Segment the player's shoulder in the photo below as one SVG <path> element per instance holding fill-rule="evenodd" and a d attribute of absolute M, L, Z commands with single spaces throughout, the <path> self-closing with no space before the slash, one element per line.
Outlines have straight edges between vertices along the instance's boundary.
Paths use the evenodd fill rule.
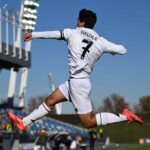
<path fill-rule="evenodd" d="M 63 32 L 71 32 L 75 29 L 68 28 L 65 28 L 64 27 Z"/>

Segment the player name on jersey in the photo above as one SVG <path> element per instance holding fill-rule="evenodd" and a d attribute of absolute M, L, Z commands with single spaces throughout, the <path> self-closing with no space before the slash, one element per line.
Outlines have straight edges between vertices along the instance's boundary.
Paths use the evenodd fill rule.
<path fill-rule="evenodd" d="M 87 32 L 83 30 L 81 30 L 81 34 L 82 34 L 88 37 L 88 38 L 92 38 L 90 39 L 97 41 L 98 37 L 96 37 L 90 33 Z"/>

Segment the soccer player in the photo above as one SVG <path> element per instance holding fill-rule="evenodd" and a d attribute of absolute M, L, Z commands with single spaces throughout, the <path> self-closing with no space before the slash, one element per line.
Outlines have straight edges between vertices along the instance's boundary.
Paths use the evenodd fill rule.
<path fill-rule="evenodd" d="M 127 109 L 124 109 L 122 113 L 117 115 L 112 113 L 104 112 L 94 114 L 92 110 L 92 106 L 90 97 L 91 87 L 90 75 L 97 60 L 101 57 L 103 53 L 118 54 L 122 55 L 127 52 L 125 48 L 121 45 L 115 44 L 109 41 L 101 36 L 93 30 L 95 24 L 97 20 L 97 17 L 95 13 L 87 9 L 83 9 L 79 11 L 79 16 L 77 20 L 77 28 L 73 29 L 68 28 L 63 30 L 53 31 L 36 32 L 30 33 L 25 33 L 24 38 L 26 42 L 34 38 L 38 38 L 45 39 L 43 38 L 63 40 L 67 42 L 68 50 L 69 79 L 65 83 L 61 84 L 58 88 L 47 97 L 42 104 L 27 116 L 22 119 L 14 114 L 10 110 L 8 113 L 9 118 L 13 121 L 16 127 L 20 130 L 24 131 L 28 125 L 37 120 L 43 117 L 49 113 L 56 104 L 61 102 L 70 101 L 74 107 L 75 111 L 78 115 L 81 121 L 86 128 L 89 128 L 101 125 L 111 124 L 112 123 L 125 121 L 132 122 L 137 122 L 142 124 L 143 122 L 140 118 Z"/>

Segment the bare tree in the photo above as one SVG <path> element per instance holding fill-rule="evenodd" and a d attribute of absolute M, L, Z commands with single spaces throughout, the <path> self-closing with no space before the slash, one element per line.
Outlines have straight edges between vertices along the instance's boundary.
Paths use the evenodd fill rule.
<path fill-rule="evenodd" d="M 46 95 L 35 96 L 37 97 L 31 97 L 28 101 L 28 111 L 31 112 L 42 103 L 43 103 L 45 99 L 46 99 L 48 95 L 44 94 Z M 55 106 L 49 114 L 56 114 L 56 111 Z"/>
<path fill-rule="evenodd" d="M 101 105 L 98 109 L 98 111 L 112 112 L 115 113 L 121 113 L 124 108 L 129 107 L 129 104 L 125 101 L 124 97 L 120 96 L 116 94 L 112 94 L 110 97 L 106 97 L 103 101 L 102 107 Z"/>
<path fill-rule="evenodd" d="M 47 96 L 48 95 L 40 95 L 42 96 L 31 97 L 28 101 L 28 109 L 30 113 L 32 111 L 37 107 L 44 101 Z"/>
<path fill-rule="evenodd" d="M 137 105 L 136 103 L 134 107 L 135 113 L 140 114 L 147 114 L 145 113 L 149 114 L 148 113 L 150 114 L 150 96 L 144 96 L 139 99 L 139 103 Z"/>

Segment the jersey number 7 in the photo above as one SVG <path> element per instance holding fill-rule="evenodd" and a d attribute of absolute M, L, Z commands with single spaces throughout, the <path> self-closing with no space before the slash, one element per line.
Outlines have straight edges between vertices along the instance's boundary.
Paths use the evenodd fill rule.
<path fill-rule="evenodd" d="M 94 43 L 91 41 L 86 40 L 88 39 L 83 39 L 82 42 L 87 44 L 86 47 L 82 47 L 83 51 L 82 56 L 81 54 L 81 59 L 84 59 L 86 52 L 90 52 L 89 49 L 92 45 Z"/>

